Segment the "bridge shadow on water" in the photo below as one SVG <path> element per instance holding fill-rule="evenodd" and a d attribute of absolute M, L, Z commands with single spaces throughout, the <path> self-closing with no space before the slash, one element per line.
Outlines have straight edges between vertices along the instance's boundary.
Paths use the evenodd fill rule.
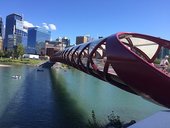
<path fill-rule="evenodd" d="M 16 93 L 15 95 L 10 101 L 7 106 L 5 111 L 3 113 L 0 118 L 0 128 L 81 128 L 86 127 L 87 118 L 85 120 L 83 112 L 78 106 L 74 100 L 70 98 L 70 97 L 63 85 L 65 83 L 63 78 L 62 77 L 56 76 L 56 74 L 52 71 L 48 69 L 44 69 L 44 72 L 37 72 L 37 68 L 27 67 L 24 69 L 25 75 L 26 73 L 25 78 L 22 83 L 23 83 Z"/>
<path fill-rule="evenodd" d="M 56 73 L 52 70 L 50 73 L 52 80 L 52 86 L 54 91 L 56 103 L 59 104 L 60 114 L 60 120 L 59 118 L 60 126 L 62 128 L 82 128 L 86 127 L 87 119 L 84 118 L 85 113 L 80 109 L 76 103 L 76 101 L 72 99 L 66 89 L 67 88 L 64 88 L 63 84 L 65 84 L 65 83 L 64 79 L 61 76 L 57 75 L 56 77 Z"/>

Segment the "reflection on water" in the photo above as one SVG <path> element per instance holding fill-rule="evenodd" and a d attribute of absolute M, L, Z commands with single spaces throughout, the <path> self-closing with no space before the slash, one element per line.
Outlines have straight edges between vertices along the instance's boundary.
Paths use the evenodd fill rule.
<path fill-rule="evenodd" d="M 67 128 L 82 127 L 87 120 L 91 118 L 91 111 L 94 110 L 96 115 L 97 119 L 104 122 L 107 120 L 107 116 L 113 111 L 120 116 L 122 120 L 128 121 L 132 119 L 140 120 L 160 110 L 166 108 L 161 107 L 146 101 L 139 97 L 128 93 L 117 88 L 105 82 L 99 80 L 75 69 L 52 69 L 52 73 L 50 70 L 46 69 L 42 72 L 37 72 L 36 67 L 24 66 L 13 66 L 11 67 L 0 67 L 0 128 L 14 128 L 12 127 L 21 128 Z M 21 79 L 14 79 L 10 76 L 15 75 L 21 75 Z"/>
<path fill-rule="evenodd" d="M 21 128 L 19 127 L 26 128 L 50 128 L 81 127 L 83 124 L 82 118 L 83 120 L 82 114 L 73 102 L 69 97 L 60 84 L 56 83 L 55 80 L 51 80 L 52 73 L 51 75 L 48 69 L 44 69 L 44 72 L 37 72 L 36 68 L 26 66 L 22 66 L 22 67 L 0 68 L 0 79 L 3 83 L 0 86 L 0 123 L 0 127 L 9 128 L 14 127 Z M 22 76 L 22 79 L 17 80 L 12 79 L 11 76 L 16 74 L 17 73 Z M 51 85 L 54 84 L 55 86 Z"/>
<path fill-rule="evenodd" d="M 17 72 L 19 74 L 23 73 L 19 71 L 21 71 L 20 69 L 22 68 L 18 67 L 14 67 L 16 68 L 10 67 L 0 67 L 0 116 L 2 115 L 5 110 L 6 107 L 12 99 L 15 94 L 22 84 L 21 85 L 22 81 L 18 80 L 12 78 L 13 75 L 16 75 L 13 73 Z"/>
<path fill-rule="evenodd" d="M 86 74 L 75 69 L 67 69 L 67 71 L 66 71 L 62 69 L 57 69 L 56 72 L 56 77 L 60 79 L 63 78 L 64 82 L 63 86 L 70 95 L 70 97 L 74 99 L 75 100 L 77 105 L 85 111 L 87 117 L 85 118 L 90 118 L 89 116 L 91 115 L 91 111 L 94 110 L 96 114 L 98 120 L 102 120 L 103 121 L 107 120 L 107 116 L 113 111 L 118 115 L 120 116 L 122 120 L 127 121 L 134 119 L 138 121 L 147 117 L 153 114 L 158 111 L 167 108 L 164 108 L 149 102 L 138 96 L 128 93 L 117 88 L 110 84 L 95 78 Z"/>

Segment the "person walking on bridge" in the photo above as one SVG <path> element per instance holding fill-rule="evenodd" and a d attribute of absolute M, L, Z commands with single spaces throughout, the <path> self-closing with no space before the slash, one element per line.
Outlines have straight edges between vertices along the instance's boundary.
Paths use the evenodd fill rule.
<path fill-rule="evenodd" d="M 160 65 L 163 71 L 167 71 L 169 65 L 169 61 L 168 60 L 169 56 L 167 55 L 161 60 Z"/>

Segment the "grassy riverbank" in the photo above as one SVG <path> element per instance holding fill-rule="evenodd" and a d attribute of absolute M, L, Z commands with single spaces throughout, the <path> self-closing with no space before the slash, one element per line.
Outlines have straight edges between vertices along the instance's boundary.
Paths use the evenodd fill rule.
<path fill-rule="evenodd" d="M 24 64 L 31 65 L 38 65 L 46 61 L 47 60 L 42 60 L 28 59 L 24 59 L 20 60 L 22 59 L 18 59 L 4 58 L 0 58 L 0 63 L 3 64 L 16 65 Z"/>

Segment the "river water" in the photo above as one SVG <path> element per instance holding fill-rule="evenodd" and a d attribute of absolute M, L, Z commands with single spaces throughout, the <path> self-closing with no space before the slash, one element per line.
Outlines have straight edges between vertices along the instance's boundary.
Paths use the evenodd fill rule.
<path fill-rule="evenodd" d="M 72 68 L 63 69 L 63 68 L 54 69 L 50 70 L 46 69 L 42 72 L 37 72 L 37 67 L 25 66 L 12 66 L 10 67 L 0 67 L 0 128 L 67 128 L 72 128 L 83 127 L 86 122 L 91 118 L 91 111 L 94 110 L 96 117 L 97 121 L 103 123 L 107 123 L 107 117 L 112 111 L 119 116 L 122 121 L 127 121 L 134 120 L 138 121 L 143 119 L 161 110 L 165 110 L 166 108 L 156 105 L 145 100 L 138 96 L 136 96 L 121 90 L 107 83 L 97 79 L 84 73 Z M 21 79 L 13 79 L 12 76 L 15 75 L 21 75 Z"/>

